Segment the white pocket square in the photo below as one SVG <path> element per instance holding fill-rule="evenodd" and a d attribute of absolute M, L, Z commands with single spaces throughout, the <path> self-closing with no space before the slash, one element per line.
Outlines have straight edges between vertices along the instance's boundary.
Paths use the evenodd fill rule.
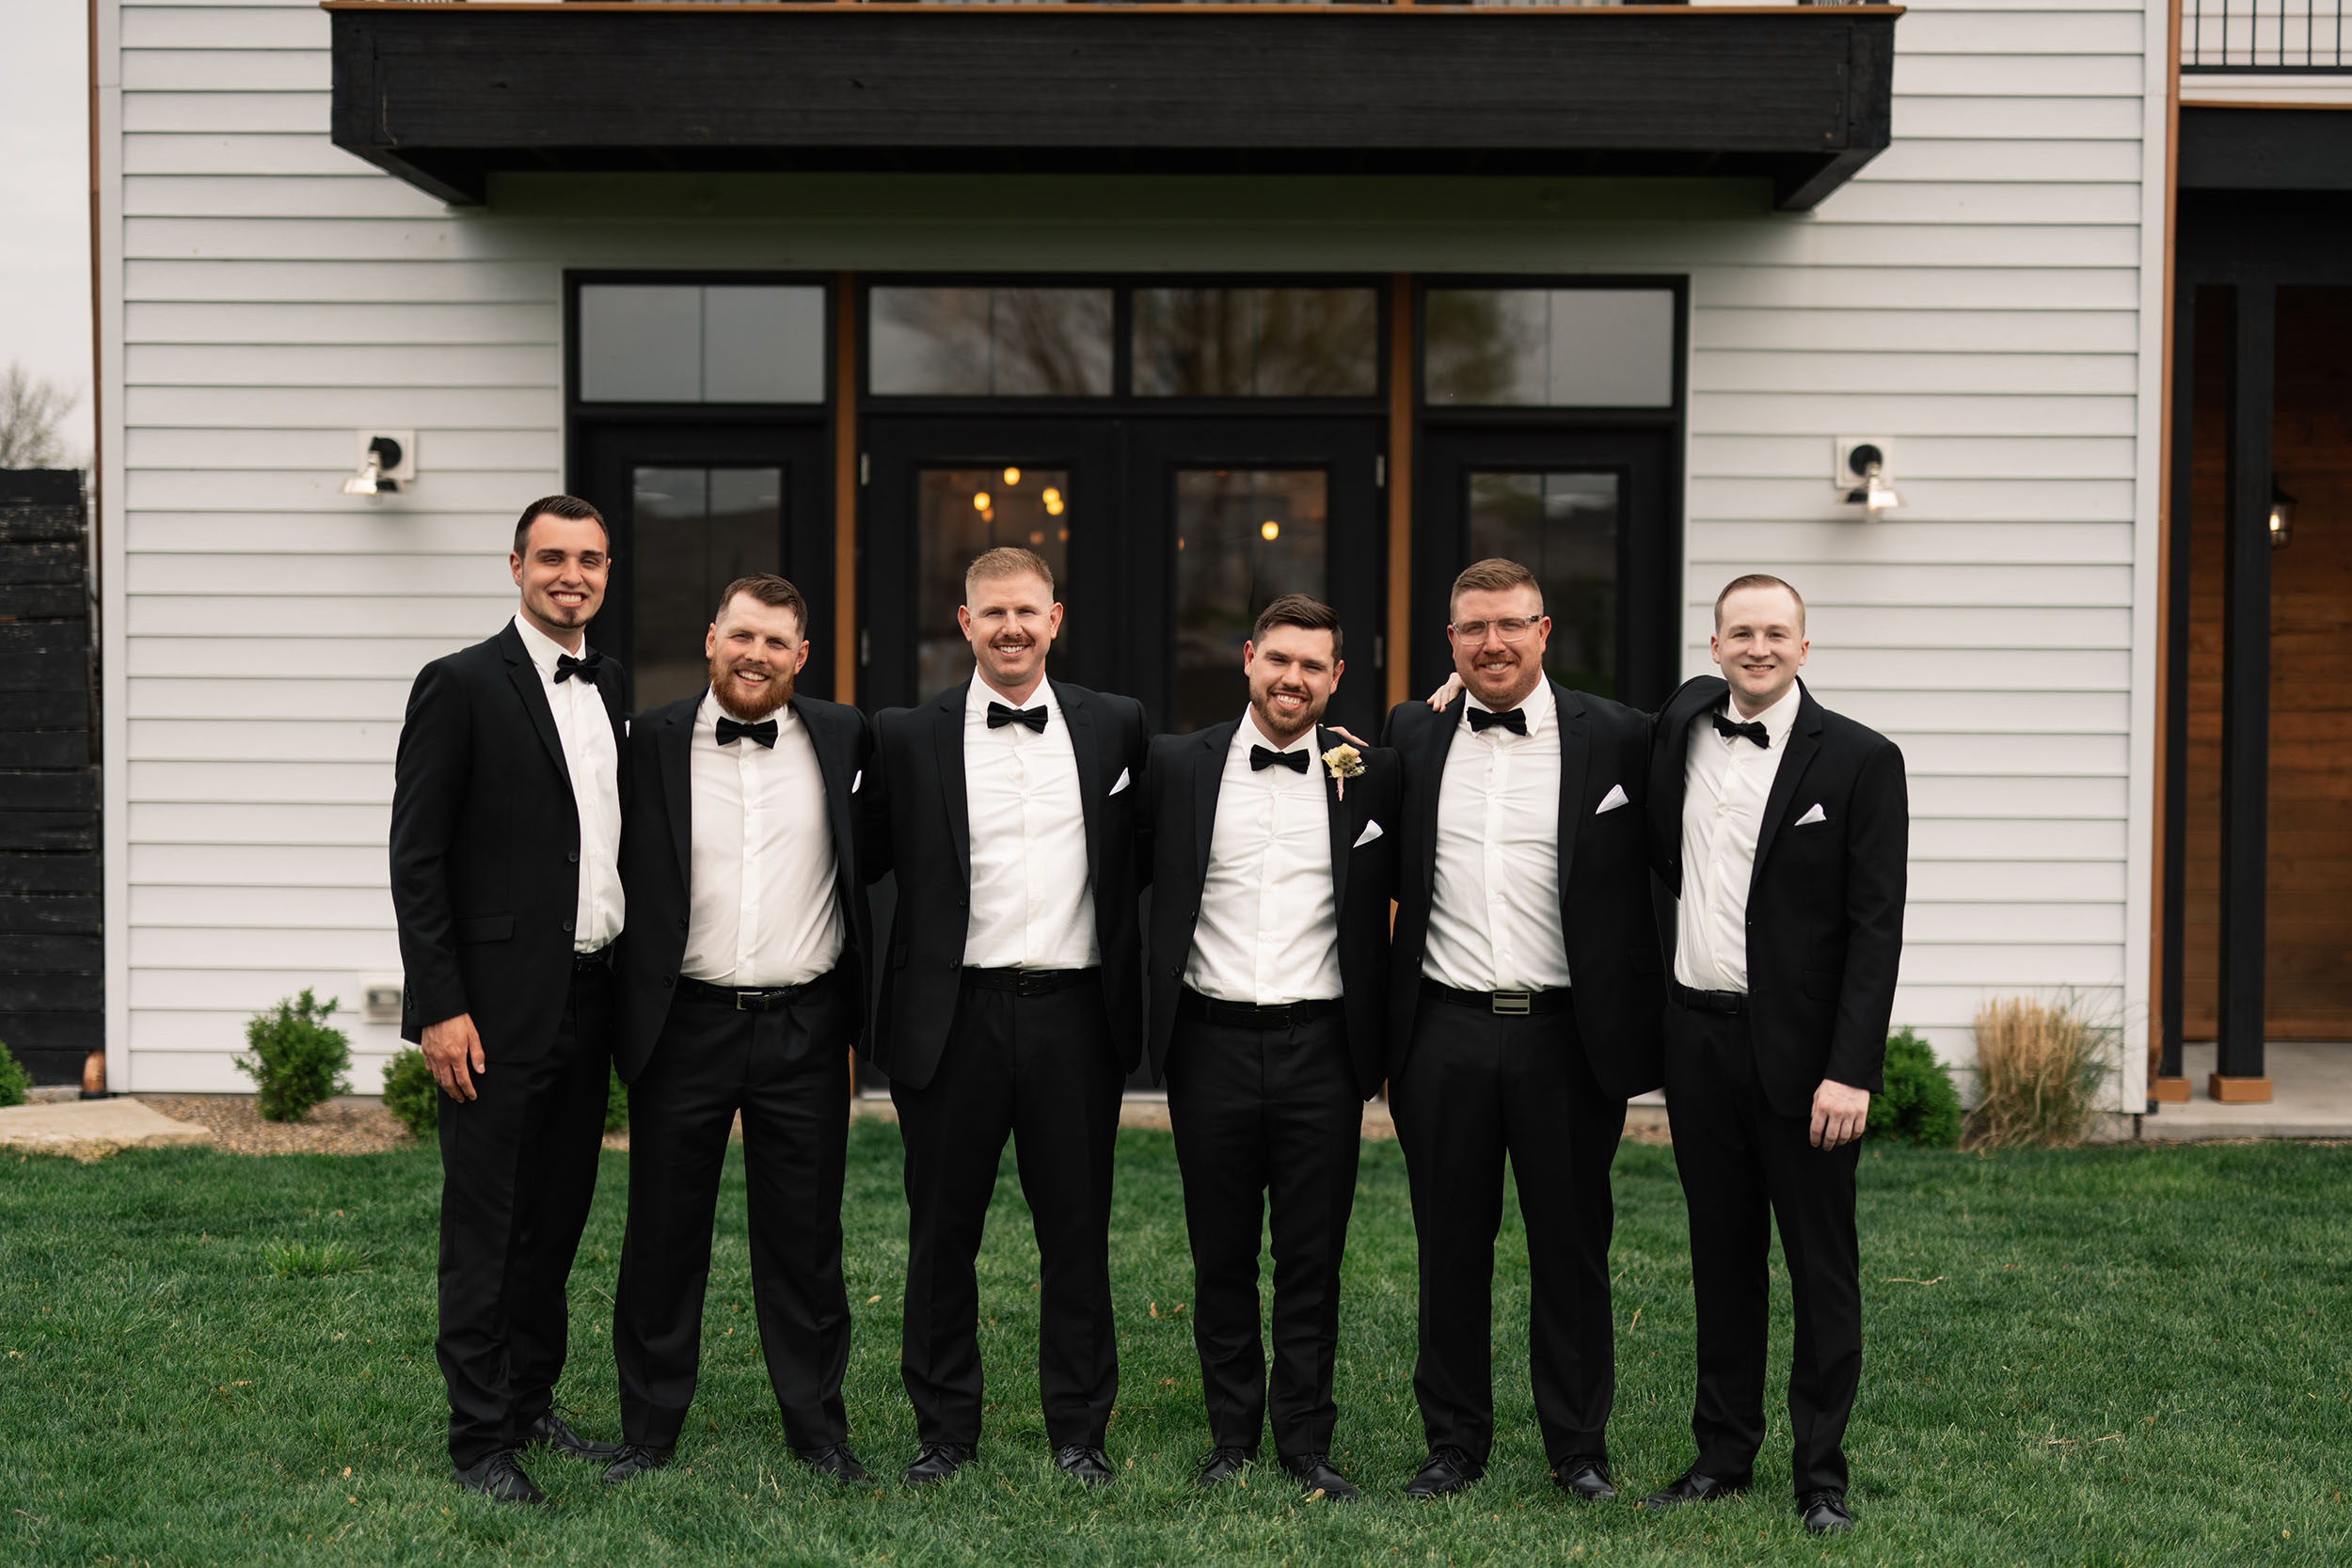
<path fill-rule="evenodd" d="M 863 773 L 861 768 L 854 774 L 850 793 L 856 794 L 862 785 Z"/>
<path fill-rule="evenodd" d="M 1817 802 L 1807 812 L 1798 818 L 1793 825 L 1798 826 L 1825 822 L 1827 818 L 1821 804 Z"/>
<path fill-rule="evenodd" d="M 1129 770 L 1123 768 L 1108 794 L 1113 797 L 1130 787 L 1131 779 Z"/>
<path fill-rule="evenodd" d="M 1629 798 L 1621 784 L 1613 784 L 1597 809 L 1595 816 L 1601 815 L 1629 804 Z"/>
<path fill-rule="evenodd" d="M 1384 832 L 1376 820 L 1368 820 L 1363 830 L 1351 847 L 1360 847 L 1373 842 L 1382 836 Z"/>

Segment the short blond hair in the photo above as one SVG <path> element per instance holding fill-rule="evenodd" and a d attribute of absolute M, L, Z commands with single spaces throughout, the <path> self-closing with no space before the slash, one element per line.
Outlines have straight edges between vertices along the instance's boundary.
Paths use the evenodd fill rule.
<path fill-rule="evenodd" d="M 1537 615 L 1544 613 L 1541 587 L 1531 569 L 1519 562 L 1504 558 L 1489 558 L 1472 563 L 1461 571 L 1454 581 L 1449 595 L 1449 619 L 1453 615 L 1461 594 L 1466 592 L 1503 592 L 1522 586 L 1533 589 L 1537 596 Z"/>
<path fill-rule="evenodd" d="M 989 549 L 973 560 L 967 568 L 965 576 L 965 598 L 969 600 L 977 584 L 982 581 L 1031 575 L 1040 578 L 1045 583 L 1050 599 L 1056 590 L 1056 577 L 1049 563 L 1037 552 L 1020 546 L 1005 546 Z"/>
<path fill-rule="evenodd" d="M 1801 594 L 1789 583 L 1780 578 L 1767 574 L 1754 573 L 1736 578 L 1726 584 L 1719 594 L 1714 606 L 1713 623 L 1716 630 L 1720 632 L 1723 623 L 1723 605 L 1732 594 L 1754 589 L 1777 589 L 1787 592 L 1796 606 L 1800 631 L 1804 627 L 1806 616 L 1805 605 Z"/>

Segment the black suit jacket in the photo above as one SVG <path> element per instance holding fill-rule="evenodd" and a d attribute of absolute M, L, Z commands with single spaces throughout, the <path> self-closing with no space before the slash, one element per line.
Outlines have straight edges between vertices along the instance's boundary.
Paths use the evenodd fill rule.
<path fill-rule="evenodd" d="M 419 1042 L 425 1025 L 470 1013 L 489 1063 L 530 1061 L 549 1049 L 570 987 L 581 830 L 562 745 L 545 686 L 512 622 L 494 637 L 427 664 L 414 682 L 398 744 L 390 834 L 390 880 L 404 968 L 403 1038 Z M 596 683 L 620 749 L 628 697 L 624 671 L 608 657 Z"/>
<path fill-rule="evenodd" d="M 1359 1093 L 1366 1099 L 1378 1092 L 1385 1074 L 1386 1042 L 1382 1013 L 1390 942 L 1390 912 L 1398 833 L 1399 768 L 1394 752 L 1374 747 L 1361 752 L 1365 772 L 1348 781 L 1343 794 L 1319 760 L 1310 763 L 1324 777 L 1346 1037 Z M 1225 764 L 1239 719 L 1187 735 L 1155 736 L 1151 743 L 1146 827 L 1153 856 L 1147 968 L 1150 995 L 1150 1057 L 1154 1084 L 1161 1082 L 1200 907 Z M 1316 754 L 1346 742 L 1344 737 L 1320 727 L 1314 743 Z M 1357 843 L 1372 822 L 1382 832 L 1369 843 Z"/>
<path fill-rule="evenodd" d="M 1662 1085 L 1663 969 L 1652 908 L 1645 841 L 1651 727 L 1645 714 L 1552 682 L 1561 752 L 1558 866 L 1562 914 L 1574 1019 L 1596 1080 L 1612 1098 L 1627 1099 Z M 1422 1004 L 1421 988 L 1435 881 L 1438 804 L 1446 761 L 1468 701 L 1459 694 L 1442 713 L 1412 702 L 1392 710 L 1383 740 L 1398 752 L 1403 772 L 1396 926 L 1389 1000 L 1390 1076 L 1401 1075 Z M 1613 787 L 1624 790 L 1628 803 L 1600 812 Z"/>
<path fill-rule="evenodd" d="M 1800 706 L 1765 806 L 1748 897 L 1746 950 L 1752 1034 L 1766 1099 L 1784 1117 L 1808 1115 L 1814 1091 L 1824 1079 L 1879 1093 L 1901 949 L 1907 871 L 1908 810 L 1905 768 L 1899 750 L 1885 736 L 1823 707 L 1802 687 Z M 1692 725 L 1724 705 L 1728 688 L 1721 676 L 1692 678 L 1669 700 L 1656 726 L 1650 800 L 1652 856 L 1668 886 L 1679 895 L 1688 736 Z M 1819 807 L 1821 819 L 1801 823 Z"/>
<path fill-rule="evenodd" d="M 634 1082 L 655 1049 L 673 999 L 689 934 L 691 904 L 691 790 L 690 744 L 706 693 L 670 703 L 635 718 L 625 757 L 630 786 L 620 860 L 631 930 L 622 955 L 624 1022 L 614 1055 L 623 1081 Z M 866 956 L 871 950 L 870 910 L 858 863 L 852 792 L 871 759 L 871 725 L 856 708 L 795 693 L 788 705 L 807 729 L 822 779 L 837 870 L 836 886 L 846 941 L 837 969 L 850 986 L 862 1037 L 866 1001 Z"/>
<path fill-rule="evenodd" d="M 861 864 L 869 882 L 895 869 L 898 886 L 881 998 L 866 1054 L 894 1079 L 918 1088 L 930 1082 L 946 1042 L 960 990 L 970 899 L 970 832 L 962 740 L 967 683 L 960 683 L 916 707 L 885 710 L 877 716 L 875 756 L 860 797 Z M 1149 863 L 1136 840 L 1149 732 L 1141 705 L 1134 700 L 1056 681 L 1053 689 L 1071 734 L 1081 797 L 1109 1037 L 1124 1069 L 1132 1073 L 1140 1059 L 1143 1006 L 1136 902 Z"/>

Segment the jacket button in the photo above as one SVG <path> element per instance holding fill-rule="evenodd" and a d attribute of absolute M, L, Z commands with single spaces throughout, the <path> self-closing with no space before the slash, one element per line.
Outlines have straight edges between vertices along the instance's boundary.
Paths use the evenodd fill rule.
<path fill-rule="evenodd" d="M 688 930 L 688 920 L 682 916 L 677 922 L 678 929 L 682 932 Z"/>
<path fill-rule="evenodd" d="M 566 933 L 571 933 L 574 929 L 575 924 L 573 919 L 567 918 L 562 922 L 562 929 Z"/>
<path fill-rule="evenodd" d="M 666 974 L 661 977 L 661 983 L 665 989 L 673 985 L 674 977 Z"/>
<path fill-rule="evenodd" d="M 568 859 L 571 863 L 578 863 L 580 857 L 578 850 L 569 852 Z"/>

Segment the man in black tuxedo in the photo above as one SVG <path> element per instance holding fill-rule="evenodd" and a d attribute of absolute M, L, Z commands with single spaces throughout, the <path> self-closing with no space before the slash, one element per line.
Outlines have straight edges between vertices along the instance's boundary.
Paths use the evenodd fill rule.
<path fill-rule="evenodd" d="M 1047 562 L 1028 550 L 1002 546 L 969 566 L 959 621 L 976 654 L 976 675 L 919 706 L 879 714 L 875 759 L 861 795 L 864 871 L 869 879 L 895 868 L 898 893 L 869 1058 L 890 1076 L 906 1149 L 905 1180 L 911 1213 L 901 1371 L 917 1417 L 921 1451 L 903 1478 L 917 1485 L 950 1478 L 976 1451 L 983 1408 L 976 1262 L 1003 1145 L 1011 1135 L 1041 1254 L 1040 1373 L 1045 1426 L 1060 1469 L 1092 1485 L 1114 1479 L 1103 1448 L 1117 1386 L 1117 1351 L 1107 1265 L 1112 1159 L 1122 1085 L 1141 1054 L 1136 819 L 1149 730 L 1139 703 L 1046 679 L 1045 660 L 1063 616 Z"/>
<path fill-rule="evenodd" d="M 1630 1097 L 1658 1086 L 1662 974 L 1642 839 L 1650 727 L 1645 715 L 1549 681 L 1542 665 L 1550 625 L 1534 574 L 1517 562 L 1486 560 L 1466 568 L 1452 587 L 1449 636 L 1463 693 L 1437 711 L 1419 702 L 1393 710 L 1386 737 L 1403 766 L 1397 917 L 1388 1005 L 1389 1077 L 1397 1130 L 1408 1167 L 1419 1244 L 1421 1337 L 1415 1382 L 1429 1453 L 1407 1496 L 1450 1495 L 1482 1475 L 1492 1445 L 1491 1280 L 1506 1153 L 1516 1179 L 1531 1255 L 1531 1382 L 1546 1451 L 1558 1484 L 1580 1497 L 1612 1497 L 1604 1433 L 1613 1396 L 1613 1339 L 1607 1255 L 1614 1218 L 1608 1176 Z"/>
<path fill-rule="evenodd" d="M 517 524 L 509 562 L 521 610 L 494 638 L 425 665 L 413 685 L 398 746 L 390 832 L 390 882 L 405 970 L 403 1037 L 419 1043 L 443 1092 L 437 1132 L 445 1174 L 441 1213 L 437 1358 L 447 1385 L 454 1481 L 502 1501 L 545 1502 L 516 1459 L 532 1442 L 583 1458 L 609 1460 L 617 1448 L 578 1437 L 552 1402 L 566 1347 L 565 1285 L 594 1193 L 616 1019 L 613 953 L 626 913 L 617 863 L 622 812 L 618 762 L 628 694 L 621 668 L 584 644 L 584 628 L 602 604 L 611 560 L 604 521 L 588 502 L 559 495 L 532 503 Z"/>
<path fill-rule="evenodd" d="M 714 1214 L 732 1122 L 742 1116 L 753 1291 L 760 1340 L 788 1444 L 805 1464 L 844 1482 L 871 1481 L 848 1446 L 842 1386 L 851 1326 L 841 1271 L 850 1051 L 864 1033 L 871 920 L 856 857 L 852 797 L 870 760 L 870 725 L 858 709 L 797 694 L 793 685 L 808 656 L 805 597 L 784 578 L 755 575 L 728 584 L 706 638 L 711 689 L 637 716 L 627 752 L 631 788 L 620 862 L 636 925 L 622 962 L 623 1023 L 615 1053 L 631 1102 L 629 1208 L 613 1318 L 626 1446 L 605 1478 L 620 1481 L 669 1463 L 695 1388 Z"/>
<path fill-rule="evenodd" d="M 1242 656 L 1249 700 L 1240 719 L 1152 741 L 1147 819 L 1154 856 L 1148 963 L 1152 1076 L 1167 1083 L 1195 1267 L 1194 1321 L 1213 1449 L 1198 1479 L 1204 1487 L 1238 1478 L 1256 1453 L 1269 1410 L 1267 1365 L 1260 1333 L 1259 1240 L 1269 1207 L 1275 1259 L 1271 1416 L 1279 1462 L 1307 1493 L 1351 1499 L 1358 1491 L 1330 1463 L 1341 1262 L 1358 1173 L 1362 1108 L 1385 1077 L 1382 1015 L 1399 778 L 1393 752 L 1358 750 L 1318 724 L 1343 671 L 1338 612 L 1305 594 L 1278 597 L 1261 612 Z"/>
<path fill-rule="evenodd" d="M 1854 1174 L 1870 1096 L 1880 1088 L 1901 946 L 1909 822 L 1903 757 L 1886 737 L 1820 706 L 1797 678 L 1808 652 L 1804 601 L 1788 583 L 1761 574 L 1734 579 L 1718 597 L 1710 650 L 1724 675 L 1686 682 L 1657 721 L 1650 792 L 1652 858 L 1680 899 L 1664 1071 L 1676 1156 L 1689 1208 L 1697 1315 L 1696 1462 L 1644 1505 L 1661 1509 L 1743 1490 L 1766 1431 L 1762 1402 L 1767 1345 L 1769 1220 L 1775 1215 L 1791 1279 L 1796 1328 L 1788 1395 L 1797 1507 L 1809 1532 L 1840 1534 L 1851 1527 L 1843 1438 L 1858 1386 L 1862 1342 Z"/>

